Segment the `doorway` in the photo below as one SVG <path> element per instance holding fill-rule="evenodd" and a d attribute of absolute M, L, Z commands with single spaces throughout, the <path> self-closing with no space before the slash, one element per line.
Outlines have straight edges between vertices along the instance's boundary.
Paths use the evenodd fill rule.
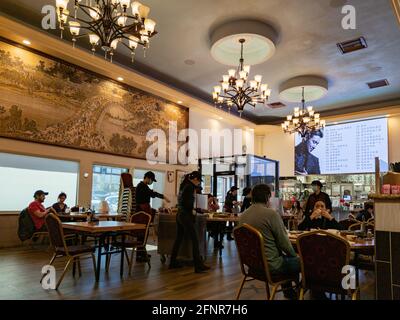
<path fill-rule="evenodd" d="M 234 174 L 229 174 L 219 175 L 219 173 L 216 177 L 216 183 L 214 196 L 216 196 L 220 205 L 221 210 L 222 209 L 224 205 L 226 195 L 232 186 L 236 185 L 236 178 Z"/>

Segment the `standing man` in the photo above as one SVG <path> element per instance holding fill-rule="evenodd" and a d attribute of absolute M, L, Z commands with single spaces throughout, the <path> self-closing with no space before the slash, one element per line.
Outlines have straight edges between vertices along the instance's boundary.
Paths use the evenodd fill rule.
<path fill-rule="evenodd" d="M 326 208 L 329 213 L 332 213 L 332 204 L 329 195 L 321 191 L 322 187 L 323 187 L 321 182 L 318 180 L 314 180 L 311 185 L 313 190 L 313 193 L 309 196 L 305 207 L 304 214 L 306 217 L 311 215 L 317 202 L 320 201 L 324 202 Z"/>
<path fill-rule="evenodd" d="M 148 187 L 154 183 L 152 182 L 157 182 L 154 172 L 150 171 L 145 173 L 143 181 L 138 184 L 136 188 L 136 212 L 143 211 L 151 215 L 153 221 L 154 217 L 154 213 L 152 207 L 151 209 L 150 202 L 151 198 L 158 198 L 163 199 L 167 202 L 170 202 L 168 198 L 167 198 L 162 194 L 158 193 Z M 145 247 L 137 247 L 137 262 L 147 262 L 150 257 L 147 253 Z"/>
<path fill-rule="evenodd" d="M 233 208 L 238 204 L 237 197 L 237 190 L 240 189 L 236 186 L 232 186 L 226 195 L 224 205 L 224 211 L 228 213 L 233 213 Z M 227 231 L 227 240 L 231 241 L 233 240 L 232 233 L 233 227 L 233 223 L 229 221 Z"/>
<path fill-rule="evenodd" d="M 188 174 L 180 185 L 178 197 L 178 211 L 176 217 L 176 228 L 177 232 L 171 256 L 169 269 L 178 268 L 182 266 L 177 260 L 177 256 L 185 233 L 190 237 L 192 244 L 192 248 L 195 272 L 198 273 L 202 273 L 211 268 L 204 264 L 200 256 L 199 247 L 199 243 L 195 227 L 195 220 L 196 216 L 194 210 L 194 205 L 196 193 L 196 187 L 199 186 L 202 180 L 201 175 L 199 171 L 193 171 L 192 173 Z"/>
<path fill-rule="evenodd" d="M 148 187 L 154 183 L 152 182 L 157 182 L 154 172 L 149 171 L 145 173 L 144 178 L 136 187 L 136 212 L 143 211 L 153 216 L 152 209 L 150 203 L 151 198 L 158 198 L 163 199 L 167 202 L 170 202 L 168 198 L 167 198 L 162 194 L 156 192 Z"/>

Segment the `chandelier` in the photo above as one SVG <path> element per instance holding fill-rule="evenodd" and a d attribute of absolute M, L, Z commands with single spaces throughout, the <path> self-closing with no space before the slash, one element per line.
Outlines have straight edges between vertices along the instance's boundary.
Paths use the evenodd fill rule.
<path fill-rule="evenodd" d="M 149 39 L 156 34 L 155 27 L 156 23 L 152 20 L 148 18 L 150 8 L 137 1 L 123 0 L 74 0 L 74 13 L 72 16 L 67 7 L 70 0 L 56 0 L 58 20 L 62 39 L 64 29 L 68 28 L 72 36 L 73 47 L 78 39 L 87 35 L 94 55 L 97 46 L 100 46 L 105 53 L 105 60 L 109 54 L 111 61 L 118 44 L 122 44 L 130 50 L 133 63 L 136 50 L 139 44 L 144 47 L 144 55 L 149 46 Z M 85 32 L 81 34 L 81 30 L 85 30 Z"/>
<path fill-rule="evenodd" d="M 319 114 L 314 111 L 312 106 L 305 107 L 304 88 L 302 86 L 302 106 L 301 111 L 299 107 L 294 108 L 294 115 L 287 115 L 287 119 L 283 124 L 282 122 L 282 127 L 285 133 L 291 134 L 296 133 L 300 134 L 303 139 L 310 133 L 316 131 L 325 127 L 325 120 L 321 120 Z"/>
<path fill-rule="evenodd" d="M 232 106 L 236 106 L 241 116 L 245 106 L 248 104 L 254 107 L 259 103 L 264 104 L 268 99 L 271 94 L 271 90 L 269 89 L 267 84 L 261 84 L 262 79 L 262 75 L 256 75 L 253 80 L 249 80 L 250 66 L 248 65 L 244 65 L 243 50 L 245 39 L 240 39 L 239 41 L 241 45 L 241 56 L 239 65 L 237 70 L 233 69 L 228 70 L 228 75 L 223 75 L 223 79 L 220 86 L 214 86 L 213 99 L 215 104 L 221 107 L 225 104 L 230 110 Z"/>

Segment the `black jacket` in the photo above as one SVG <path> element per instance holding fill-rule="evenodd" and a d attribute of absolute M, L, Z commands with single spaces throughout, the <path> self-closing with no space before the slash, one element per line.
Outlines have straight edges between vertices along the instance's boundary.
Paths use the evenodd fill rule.
<path fill-rule="evenodd" d="M 233 210 L 234 205 L 233 202 L 236 201 L 237 201 L 237 196 L 233 195 L 231 191 L 229 191 L 225 197 L 224 208 L 226 212 L 232 212 Z"/>
<path fill-rule="evenodd" d="M 301 143 L 295 147 L 295 171 L 302 172 L 306 171 L 308 175 L 309 174 L 320 174 L 320 170 L 319 159 L 315 156 L 308 152 L 307 146 L 305 142 Z"/>
<path fill-rule="evenodd" d="M 372 219 L 372 216 L 367 210 L 363 210 L 359 212 L 356 218 L 359 221 L 368 221 L 371 217 Z"/>
<path fill-rule="evenodd" d="M 136 211 L 141 211 L 140 205 L 143 204 L 150 204 L 150 199 L 153 198 L 159 198 L 163 199 L 165 197 L 161 194 L 156 192 L 149 188 L 149 186 L 142 181 L 137 185 L 136 190 Z"/>
<path fill-rule="evenodd" d="M 181 184 L 179 189 L 178 200 L 178 214 L 184 214 L 193 215 L 194 204 L 195 200 L 195 193 L 196 189 L 194 184 L 188 180 L 184 180 Z"/>
<path fill-rule="evenodd" d="M 315 219 L 311 220 L 309 216 L 305 216 L 304 220 L 299 224 L 298 229 L 300 230 L 321 229 L 325 230 L 326 229 L 333 229 L 340 230 L 344 229 L 342 227 L 335 219 L 329 220 L 324 217 L 318 218 L 320 219 Z"/>
<path fill-rule="evenodd" d="M 251 198 L 245 197 L 242 204 L 241 208 L 241 212 L 243 212 L 251 206 Z"/>

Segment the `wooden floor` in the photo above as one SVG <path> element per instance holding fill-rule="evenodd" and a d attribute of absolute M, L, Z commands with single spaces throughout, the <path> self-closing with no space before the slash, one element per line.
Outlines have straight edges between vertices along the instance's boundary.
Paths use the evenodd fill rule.
<path fill-rule="evenodd" d="M 216 299 L 229 300 L 234 298 L 241 279 L 241 274 L 234 242 L 225 242 L 225 248 L 221 259 L 210 245 L 207 263 L 213 268 L 206 274 L 195 274 L 190 266 L 180 269 L 169 270 L 166 264 L 162 264 L 156 251 L 150 252 L 152 268 L 148 268 L 147 264 L 141 263 L 134 265 L 132 275 L 128 277 L 127 272 L 122 280 L 119 275 L 119 258 L 114 256 L 108 275 L 102 268 L 100 283 L 95 283 L 91 260 L 82 260 L 82 277 L 72 277 L 72 272 L 68 272 L 58 291 L 52 290 L 43 290 L 39 282 L 41 267 L 49 262 L 50 255 L 46 246 L 34 249 L 28 248 L 21 248 L 0 250 L 0 299 L 144 299 L 149 300 L 162 299 L 205 299 L 212 300 Z M 246 284 L 240 299 L 265 300 L 265 289 L 263 283 L 253 281 Z M 361 290 L 361 299 L 374 299 L 374 273 L 362 271 L 360 280 Z M 59 275 L 64 264 L 56 264 L 56 268 Z M 280 292 L 276 299 L 284 299 Z"/>

